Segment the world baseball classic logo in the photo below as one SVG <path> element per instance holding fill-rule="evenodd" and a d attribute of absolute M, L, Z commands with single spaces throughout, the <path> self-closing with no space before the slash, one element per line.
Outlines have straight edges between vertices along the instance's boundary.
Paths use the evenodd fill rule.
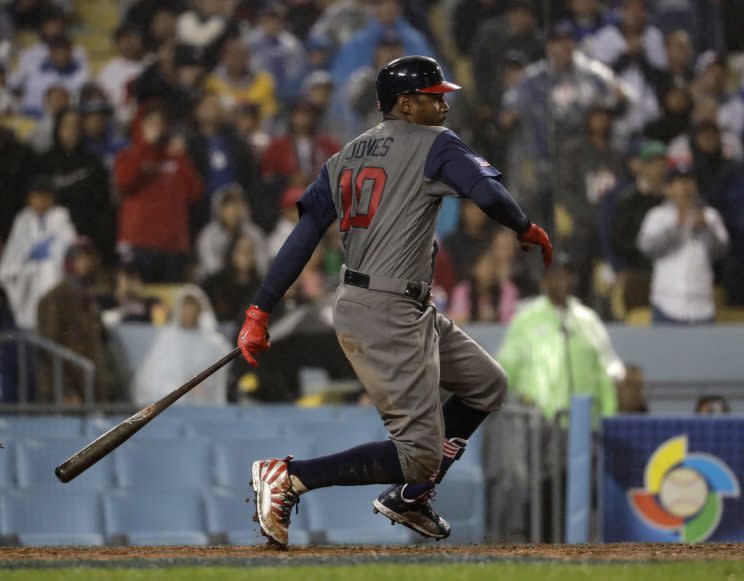
<path fill-rule="evenodd" d="M 644 487 L 628 490 L 628 500 L 636 516 L 649 526 L 658 530 L 675 532 L 680 542 L 693 543 L 705 541 L 713 534 L 721 519 L 723 508 L 723 497 L 738 497 L 740 493 L 739 483 L 730 468 L 717 457 L 706 453 L 688 453 L 688 440 L 685 434 L 664 441 L 654 452 L 645 467 Z"/>

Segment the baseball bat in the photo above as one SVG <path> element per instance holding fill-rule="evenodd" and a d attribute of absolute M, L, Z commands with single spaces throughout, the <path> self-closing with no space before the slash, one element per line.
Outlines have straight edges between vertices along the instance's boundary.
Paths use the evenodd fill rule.
<path fill-rule="evenodd" d="M 69 458 L 55 469 L 55 474 L 62 483 L 69 482 L 122 444 L 153 419 L 196 386 L 238 356 L 241 350 L 237 347 L 181 386 L 154 403 L 149 405 L 100 436 L 95 440 Z"/>

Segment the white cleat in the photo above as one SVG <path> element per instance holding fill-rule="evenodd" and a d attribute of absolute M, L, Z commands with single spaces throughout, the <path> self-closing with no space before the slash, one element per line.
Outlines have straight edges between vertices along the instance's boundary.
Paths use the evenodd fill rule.
<path fill-rule="evenodd" d="M 274 544 L 281 548 L 286 548 L 288 544 L 288 530 L 292 508 L 299 502 L 299 495 L 294 489 L 287 470 L 288 464 L 292 457 L 288 456 L 284 460 L 275 458 L 255 461 L 252 466 L 252 486 L 255 492 L 256 516 L 263 534 Z"/>

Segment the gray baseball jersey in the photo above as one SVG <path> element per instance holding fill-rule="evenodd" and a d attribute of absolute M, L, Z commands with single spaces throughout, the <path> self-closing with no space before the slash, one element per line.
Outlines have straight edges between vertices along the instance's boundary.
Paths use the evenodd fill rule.
<path fill-rule="evenodd" d="M 424 166 L 433 142 L 446 128 L 417 125 L 400 120 L 388 120 L 377 125 L 350 142 L 327 163 L 334 204 L 340 220 L 339 226 L 345 251 L 345 263 L 350 269 L 381 276 L 418 281 L 430 281 L 432 276 L 434 230 L 443 196 L 455 193 L 447 184 L 426 178 L 424 174 Z"/>

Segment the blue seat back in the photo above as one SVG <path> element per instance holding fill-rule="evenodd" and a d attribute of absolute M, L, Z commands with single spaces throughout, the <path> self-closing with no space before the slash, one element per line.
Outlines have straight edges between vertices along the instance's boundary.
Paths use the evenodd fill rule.
<path fill-rule="evenodd" d="M 114 458 L 115 480 L 119 486 L 130 488 L 170 489 L 177 488 L 202 488 L 212 484 L 213 466 L 210 441 L 196 439 L 180 440 L 154 440 L 130 441 L 118 450 Z"/>
<path fill-rule="evenodd" d="M 290 442 L 284 439 L 266 438 L 258 438 L 254 439 L 226 440 L 215 442 L 215 466 L 216 484 L 223 487 L 248 490 L 248 484 L 252 478 L 251 469 L 253 461 L 268 458 L 283 458 L 290 454 L 299 460 L 309 457 L 309 446 L 307 440 L 294 440 Z"/>
<path fill-rule="evenodd" d="M 118 490 L 105 493 L 103 497 L 105 532 L 108 537 L 134 533 L 168 531 L 201 532 L 205 530 L 204 505 L 201 491 L 177 489 L 157 491 L 146 489 L 133 489 L 131 490 Z"/>
<path fill-rule="evenodd" d="M 40 486 L 59 487 L 60 483 L 54 474 L 55 467 L 62 463 L 89 443 L 88 439 L 79 437 L 72 439 L 59 439 L 51 440 L 29 439 L 18 442 L 16 446 L 16 466 L 18 484 L 23 487 Z M 65 486 L 79 488 L 103 489 L 112 486 L 112 472 L 113 460 L 111 454 L 98 462 Z"/>
<path fill-rule="evenodd" d="M 103 525 L 100 497 L 97 492 L 69 489 L 32 488 L 7 491 L 3 494 L 5 500 L 6 526 L 10 534 L 35 533 L 102 533 Z"/>

